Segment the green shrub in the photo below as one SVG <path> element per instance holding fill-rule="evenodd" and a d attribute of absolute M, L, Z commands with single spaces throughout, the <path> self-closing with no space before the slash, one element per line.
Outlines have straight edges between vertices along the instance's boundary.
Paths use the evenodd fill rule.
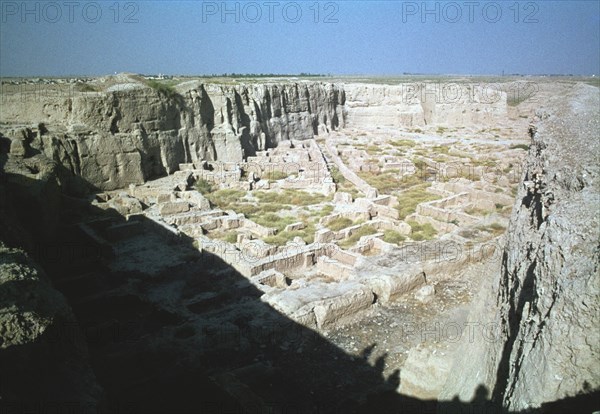
<path fill-rule="evenodd" d="M 196 191 L 197 191 L 204 195 L 211 193 L 214 191 L 213 184 L 210 182 L 206 180 L 201 178 L 201 179 L 197 180 L 195 184 Z"/>
<path fill-rule="evenodd" d="M 342 184 L 346 182 L 346 179 L 342 174 L 337 167 L 332 167 L 330 172 L 334 183 L 338 184 Z"/>
<path fill-rule="evenodd" d="M 146 83 L 147 85 L 155 90 L 159 93 L 171 98 L 177 95 L 177 93 L 174 87 L 170 84 L 161 82 L 154 80 L 148 80 Z"/>
<path fill-rule="evenodd" d="M 413 164 L 414 164 L 416 169 L 420 171 L 421 171 L 426 168 L 427 168 L 428 165 L 427 164 L 424 160 L 420 159 L 416 159 L 418 160 L 413 160 Z"/>
<path fill-rule="evenodd" d="M 495 231 L 504 231 L 505 229 L 505 227 L 500 224 L 496 222 L 495 222 L 491 224 L 490 223 L 489 228 Z"/>
<path fill-rule="evenodd" d="M 86 83 L 78 83 L 76 84 L 76 88 L 78 91 L 85 92 L 96 92 L 100 91 L 100 88 L 94 85 L 93 85 Z"/>
<path fill-rule="evenodd" d="M 509 149 L 522 149 L 526 151 L 530 150 L 529 149 L 529 145 L 525 144 L 515 144 L 510 146 Z"/>
<path fill-rule="evenodd" d="M 406 237 L 398 232 L 394 230 L 385 230 L 384 233 L 383 240 L 388 243 L 400 245 L 399 244 L 405 241 Z"/>
<path fill-rule="evenodd" d="M 408 223 L 411 227 L 411 239 L 416 240 L 414 241 L 431 240 L 437 233 L 437 232 L 430 223 L 421 224 L 414 221 L 408 221 Z"/>

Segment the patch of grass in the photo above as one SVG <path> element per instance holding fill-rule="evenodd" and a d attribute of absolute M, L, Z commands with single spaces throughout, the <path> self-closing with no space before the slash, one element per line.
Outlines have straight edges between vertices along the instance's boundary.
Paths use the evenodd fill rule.
<path fill-rule="evenodd" d="M 246 194 L 246 192 L 240 190 L 232 189 L 223 189 L 210 193 L 206 194 L 206 198 L 213 204 L 224 210 L 230 209 L 234 209 L 233 206 L 239 205 L 240 201 Z"/>
<path fill-rule="evenodd" d="M 412 161 L 415 166 L 417 170 L 422 170 L 428 167 L 427 163 L 424 160 L 420 159 L 418 159 Z"/>
<path fill-rule="evenodd" d="M 397 209 L 401 220 L 405 219 L 409 215 L 415 212 L 417 205 L 421 203 L 435 200 L 440 198 L 440 196 L 427 192 L 426 189 L 430 186 L 429 182 L 402 192 L 396 196 L 399 202 Z"/>
<path fill-rule="evenodd" d="M 490 212 L 485 210 L 477 208 L 472 206 L 464 210 L 465 213 L 470 215 L 477 216 L 484 216 L 488 214 Z"/>
<path fill-rule="evenodd" d="M 494 236 L 498 236 L 504 233 L 506 229 L 505 227 L 500 224 L 496 222 L 494 222 L 489 225 L 485 226 L 478 226 L 477 229 L 483 231 L 485 231 L 494 235 Z"/>
<path fill-rule="evenodd" d="M 330 172 L 334 183 L 338 184 L 342 184 L 346 182 L 346 179 L 342 174 L 337 167 L 332 167 Z"/>
<path fill-rule="evenodd" d="M 347 181 L 345 177 L 342 174 L 337 167 L 331 167 L 331 175 L 333 180 L 337 187 L 337 190 L 340 191 L 350 193 L 355 200 L 358 197 L 360 193 L 358 189 L 351 182 Z"/>
<path fill-rule="evenodd" d="M 408 221 L 408 223 L 411 227 L 411 239 L 416 240 L 414 241 L 431 240 L 437 233 L 430 223 L 420 224 L 415 221 Z"/>
<path fill-rule="evenodd" d="M 394 230 L 385 230 L 384 233 L 383 240 L 388 243 L 392 244 L 396 244 L 398 245 L 403 242 L 405 241 L 406 237 L 398 232 Z"/>
<path fill-rule="evenodd" d="M 320 218 L 321 217 L 324 217 L 329 215 L 333 212 L 334 208 L 334 206 L 330 205 L 326 205 L 322 207 L 319 213 Z"/>
<path fill-rule="evenodd" d="M 241 203 L 232 208 L 238 213 L 242 213 L 248 218 L 252 220 L 255 218 L 265 214 L 266 213 L 273 213 L 278 212 L 282 210 L 290 210 L 291 206 L 274 204 L 270 203 L 260 204 L 257 205 L 252 203 Z"/>
<path fill-rule="evenodd" d="M 382 173 L 364 172 L 356 173 L 369 184 L 377 189 L 380 194 L 390 194 L 395 191 L 399 191 L 406 188 L 423 183 L 424 181 L 420 174 L 416 174 L 403 176 L 396 172 L 392 171 Z"/>
<path fill-rule="evenodd" d="M 217 232 L 209 233 L 209 236 L 214 239 L 222 240 L 227 242 L 233 244 L 237 242 L 237 233 L 234 231 L 221 231 Z"/>
<path fill-rule="evenodd" d="M 357 241 L 363 236 L 374 234 L 378 232 L 373 226 L 367 225 L 361 227 L 348 238 L 338 243 L 339 246 L 343 248 L 347 248 L 351 247 L 356 244 Z"/>
<path fill-rule="evenodd" d="M 447 130 L 447 128 L 445 127 L 439 126 L 436 131 L 437 133 L 441 135 L 445 133 Z"/>
<path fill-rule="evenodd" d="M 347 218 L 341 217 L 339 217 L 334 219 L 327 224 L 327 226 L 330 230 L 337 231 L 341 230 L 345 228 L 349 227 L 354 224 L 352 220 Z"/>
<path fill-rule="evenodd" d="M 417 145 L 414 141 L 406 139 L 402 139 L 398 140 L 394 140 L 389 142 L 390 145 L 397 147 L 406 147 L 411 148 Z M 421 132 L 420 128 L 419 130 L 418 129 L 419 133 Z"/>
<path fill-rule="evenodd" d="M 146 83 L 147 85 L 155 90 L 159 93 L 171 98 L 176 96 L 178 94 L 177 93 L 173 85 L 169 83 L 160 82 L 156 80 L 148 80 Z"/>
<path fill-rule="evenodd" d="M 283 231 L 279 231 L 276 235 L 267 237 L 262 240 L 267 243 L 272 244 L 278 246 L 282 246 L 296 237 L 300 237 L 305 243 L 309 244 L 314 241 L 314 237 L 315 229 L 314 222 L 305 219 L 301 221 L 303 221 L 306 226 L 303 230 Z M 291 221 L 296 222 L 297 218 Z"/>
<path fill-rule="evenodd" d="M 518 105 L 526 100 L 531 96 L 527 94 L 511 93 L 507 95 L 507 105 L 514 107 Z"/>
<path fill-rule="evenodd" d="M 369 146 L 366 148 L 366 152 L 370 155 L 374 155 L 381 154 L 383 151 L 380 147 L 376 146 Z"/>
<path fill-rule="evenodd" d="M 466 155 L 470 160 L 471 161 L 469 166 L 471 167 L 484 166 L 491 167 L 496 166 L 497 162 L 491 159 L 480 159 L 470 155 Z"/>
<path fill-rule="evenodd" d="M 268 178 L 270 182 L 274 182 L 280 180 L 288 178 L 290 174 L 286 172 L 282 171 L 272 171 L 268 174 Z"/>
<path fill-rule="evenodd" d="M 195 186 L 196 191 L 197 191 L 204 195 L 211 193 L 214 191 L 213 184 L 210 182 L 204 179 L 200 178 L 200 179 L 196 181 Z"/>
<path fill-rule="evenodd" d="M 600 78 L 596 77 L 597 78 L 588 78 L 583 80 L 583 82 L 592 86 L 599 87 L 600 89 Z"/>
<path fill-rule="evenodd" d="M 505 228 L 504 226 L 498 223 L 495 222 L 491 224 L 490 223 L 489 228 L 492 230 L 498 232 L 504 232 Z"/>
<path fill-rule="evenodd" d="M 526 151 L 530 150 L 529 149 L 529 145 L 525 144 L 515 144 L 510 146 L 509 149 L 522 149 Z"/>
<path fill-rule="evenodd" d="M 77 83 L 75 87 L 77 91 L 84 92 L 99 92 L 101 89 L 97 86 L 86 83 Z"/>
<path fill-rule="evenodd" d="M 450 148 L 449 146 L 439 145 L 435 145 L 437 146 L 432 147 L 432 151 L 433 151 L 436 153 L 441 154 L 448 155 Z"/>
<path fill-rule="evenodd" d="M 266 227 L 275 228 L 279 232 L 283 232 L 284 228 L 288 225 L 298 221 L 297 217 L 289 216 L 281 216 L 275 213 L 267 213 L 250 217 L 252 220 L 258 224 Z"/>
<path fill-rule="evenodd" d="M 317 204 L 331 200 L 332 199 L 321 194 L 315 194 L 300 190 L 285 189 L 281 192 L 269 191 L 257 191 L 255 195 L 261 203 L 272 203 L 280 205 L 284 205 L 305 206 Z"/>
<path fill-rule="evenodd" d="M 256 214 L 259 209 L 259 206 L 253 204 L 247 203 L 249 204 L 241 204 L 235 207 L 235 211 L 238 213 L 244 214 L 247 218 L 251 218 L 252 215 Z"/>
<path fill-rule="evenodd" d="M 293 238 L 283 232 L 273 236 L 269 236 L 263 239 L 264 242 L 272 245 L 281 246 L 285 245 L 287 242 Z"/>

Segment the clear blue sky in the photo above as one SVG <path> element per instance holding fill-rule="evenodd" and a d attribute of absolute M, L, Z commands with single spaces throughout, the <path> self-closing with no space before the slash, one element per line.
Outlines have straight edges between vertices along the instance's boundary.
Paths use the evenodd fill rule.
<path fill-rule="evenodd" d="M 0 21 L 0 75 L 5 76 L 69 75 L 98 75 L 121 72 L 181 74 L 244 73 L 314 73 L 391 75 L 404 73 L 493 74 L 507 73 L 538 74 L 544 73 L 588 75 L 600 73 L 600 2 L 596 0 L 584 1 L 477 1 L 474 7 L 467 1 L 445 2 L 427 2 L 425 11 L 421 1 L 298 1 L 214 2 L 120 1 L 28 2 L 3 0 Z"/>

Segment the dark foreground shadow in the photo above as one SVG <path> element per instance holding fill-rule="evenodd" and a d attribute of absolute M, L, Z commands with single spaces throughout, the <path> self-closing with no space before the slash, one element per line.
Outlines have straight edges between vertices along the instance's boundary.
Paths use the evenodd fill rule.
<path fill-rule="evenodd" d="M 62 222 L 54 239 L 38 241 L 31 253 L 46 270 L 55 285 L 67 298 L 77 318 L 77 326 L 56 326 L 41 342 L 68 336 L 87 344 L 94 372 L 107 397 L 99 404 L 66 399 L 73 382 L 56 380 L 51 388 L 46 387 L 53 377 L 51 369 L 60 369 L 30 349 L 31 361 L 20 358 L 21 349 L 0 352 L 3 373 L 0 388 L 8 389 L 15 399 L 3 402 L 1 414 L 14 412 L 47 413 L 245 413 L 287 414 L 302 413 L 501 413 L 501 409 L 489 400 L 489 391 L 481 386 L 472 402 L 423 400 L 397 394 L 401 373 L 383 374 L 384 356 L 374 363 L 367 362 L 372 348 L 364 350 L 362 358 L 349 355 L 315 332 L 296 323 L 260 300 L 262 292 L 217 256 L 199 252 L 188 236 L 177 236 L 143 215 L 127 221 L 112 210 L 104 211 L 86 203 L 63 200 L 61 210 L 68 218 L 70 209 L 87 209 L 88 225 L 101 238 L 93 238 L 80 227 Z M 545 405 L 540 412 L 590 412 L 598 407 L 598 393 Z M 40 364 L 39 378 L 32 378 L 30 383 L 10 381 L 23 369 L 23 364 Z M 35 371 L 37 365 L 27 367 L 28 372 Z M 55 391 L 62 399 L 53 398 Z"/>

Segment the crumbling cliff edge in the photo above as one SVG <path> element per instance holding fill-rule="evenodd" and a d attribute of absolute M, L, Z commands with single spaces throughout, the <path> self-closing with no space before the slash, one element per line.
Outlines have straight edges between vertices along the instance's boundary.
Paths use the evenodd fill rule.
<path fill-rule="evenodd" d="M 470 341 L 467 337 L 459 348 L 451 377 L 439 399 L 450 399 L 457 394 L 461 400 L 469 400 L 481 384 L 493 392 L 491 397 L 509 411 L 518 411 L 543 407 L 555 401 L 597 391 L 600 387 L 600 307 L 599 239 L 600 173 L 599 165 L 600 145 L 597 138 L 600 122 L 598 88 L 580 84 L 567 96 L 555 98 L 537 112 L 538 122 L 531 128 L 532 144 L 524 166 L 524 173 L 507 233 L 500 274 L 491 275 L 483 282 L 479 298 L 471 309 L 471 321 L 477 326 L 493 326 L 495 334 L 486 341 Z"/>

